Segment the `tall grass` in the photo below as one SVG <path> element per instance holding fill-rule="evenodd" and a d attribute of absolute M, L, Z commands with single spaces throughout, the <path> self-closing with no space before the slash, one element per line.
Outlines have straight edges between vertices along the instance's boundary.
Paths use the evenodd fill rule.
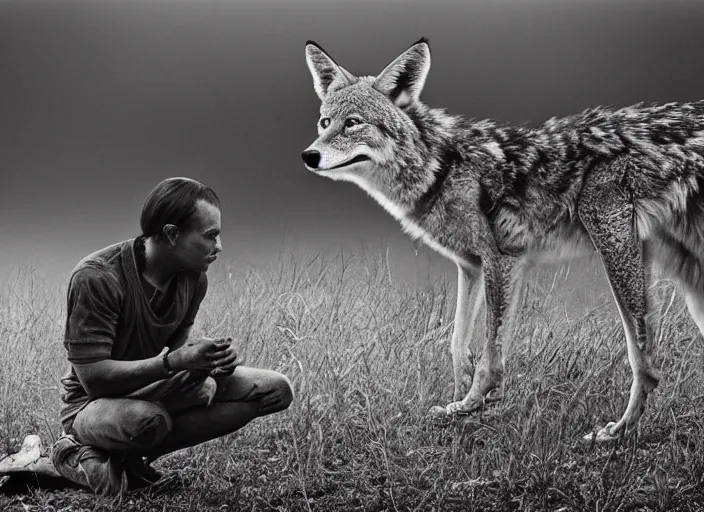
<path fill-rule="evenodd" d="M 593 297 L 591 307 L 574 307 L 576 293 L 595 288 L 592 282 L 569 280 L 567 266 L 535 274 L 524 294 L 506 362 L 506 396 L 502 401 L 471 417 L 438 421 L 426 416 L 429 407 L 450 401 L 453 387 L 449 347 L 455 298 L 454 283 L 440 279 L 410 286 L 390 271 L 383 253 L 330 256 L 283 255 L 277 264 L 257 269 L 214 269 L 210 276 L 210 289 L 195 327 L 195 334 L 230 335 L 238 340 L 249 365 L 273 368 L 290 376 L 297 397 L 289 411 L 253 422 L 236 434 L 162 458 L 156 465 L 178 472 L 182 482 L 174 488 L 137 493 L 118 504 L 102 502 L 83 492 L 38 491 L 23 500 L 23 506 L 93 508 L 120 506 L 132 510 L 644 510 L 702 510 L 704 506 L 704 416 L 704 376 L 701 338 L 670 283 L 661 283 L 652 291 L 654 312 L 650 320 L 655 336 L 652 358 L 664 377 L 650 398 L 638 435 L 601 446 L 581 441 L 583 435 L 619 417 L 627 404 L 630 379 L 621 324 L 608 295 Z M 58 379 L 66 368 L 62 341 L 65 290 L 39 282 L 30 271 L 19 270 L 0 289 L 0 389 L 2 400 L 0 451 L 16 449 L 23 436 L 36 431 L 47 441 L 58 435 Z M 0 508 L 19 506 L 18 498 L 0 498 Z"/>
<path fill-rule="evenodd" d="M 50 441 L 56 432 L 59 380 L 64 356 L 62 342 L 63 328 L 64 294 L 59 285 L 51 284 L 35 275 L 31 268 L 19 268 L 0 282 L 0 305 L 0 453 L 15 450 L 29 431 L 41 433 L 45 441 Z"/>

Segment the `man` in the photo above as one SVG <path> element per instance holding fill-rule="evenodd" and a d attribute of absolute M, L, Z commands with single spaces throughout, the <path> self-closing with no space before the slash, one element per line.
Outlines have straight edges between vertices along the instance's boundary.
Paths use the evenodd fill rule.
<path fill-rule="evenodd" d="M 211 338 L 189 339 L 189 332 L 207 290 L 206 270 L 221 251 L 219 199 L 213 191 L 200 182 L 186 178 L 170 178 L 158 184 L 147 197 L 141 214 L 141 237 L 114 244 L 84 258 L 73 271 L 69 284 L 65 343 L 71 368 L 63 379 L 61 420 L 64 432 L 52 449 L 52 463 L 61 475 L 100 494 L 113 495 L 154 483 L 161 476 L 147 463 L 162 455 L 234 432 L 255 418 L 288 408 L 294 395 L 288 378 L 277 372 L 244 367 L 230 339 L 216 340 Z"/>

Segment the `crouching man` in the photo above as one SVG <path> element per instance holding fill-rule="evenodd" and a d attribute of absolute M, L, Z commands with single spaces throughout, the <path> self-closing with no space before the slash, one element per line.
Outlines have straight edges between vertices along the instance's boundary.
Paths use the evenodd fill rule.
<path fill-rule="evenodd" d="M 149 486 L 161 477 L 148 463 L 167 453 L 235 432 L 253 419 L 287 409 L 294 395 L 288 378 L 277 372 L 243 366 L 230 339 L 189 338 L 189 332 L 208 287 L 206 271 L 221 250 L 219 199 L 212 190 L 196 180 L 174 177 L 158 184 L 146 198 L 141 217 L 142 236 L 109 246 L 84 258 L 73 271 L 69 284 L 65 341 L 70 369 L 63 379 L 61 420 L 64 433 L 53 446 L 52 463 L 61 475 L 102 495 L 119 495 L 128 489 Z"/>

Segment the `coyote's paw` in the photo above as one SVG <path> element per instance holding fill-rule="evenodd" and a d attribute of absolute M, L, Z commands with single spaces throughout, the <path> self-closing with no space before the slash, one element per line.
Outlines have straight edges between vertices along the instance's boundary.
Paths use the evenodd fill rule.
<path fill-rule="evenodd" d="M 605 442 L 617 440 L 619 437 L 618 431 L 614 432 L 613 428 L 617 424 L 614 422 L 609 422 L 606 426 L 599 430 L 596 434 L 592 432 L 582 437 L 585 441 Z"/>
<path fill-rule="evenodd" d="M 433 406 L 428 410 L 428 415 L 433 418 L 439 418 L 446 417 L 447 415 L 445 407 L 439 406 Z"/>
<path fill-rule="evenodd" d="M 483 397 L 471 397 L 462 400 L 449 403 L 445 409 L 446 415 L 450 416 L 455 415 L 466 415 L 482 408 L 484 404 L 484 400 Z"/>

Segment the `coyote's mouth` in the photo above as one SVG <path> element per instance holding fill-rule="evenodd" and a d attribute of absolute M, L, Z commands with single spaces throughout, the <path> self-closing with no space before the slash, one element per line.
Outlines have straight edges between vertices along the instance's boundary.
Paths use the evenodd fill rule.
<path fill-rule="evenodd" d="M 348 166 L 365 161 L 371 160 L 369 156 L 363 155 L 358 155 L 353 158 L 347 161 L 327 169 L 320 169 L 323 170 L 330 170 L 342 168 Z"/>

